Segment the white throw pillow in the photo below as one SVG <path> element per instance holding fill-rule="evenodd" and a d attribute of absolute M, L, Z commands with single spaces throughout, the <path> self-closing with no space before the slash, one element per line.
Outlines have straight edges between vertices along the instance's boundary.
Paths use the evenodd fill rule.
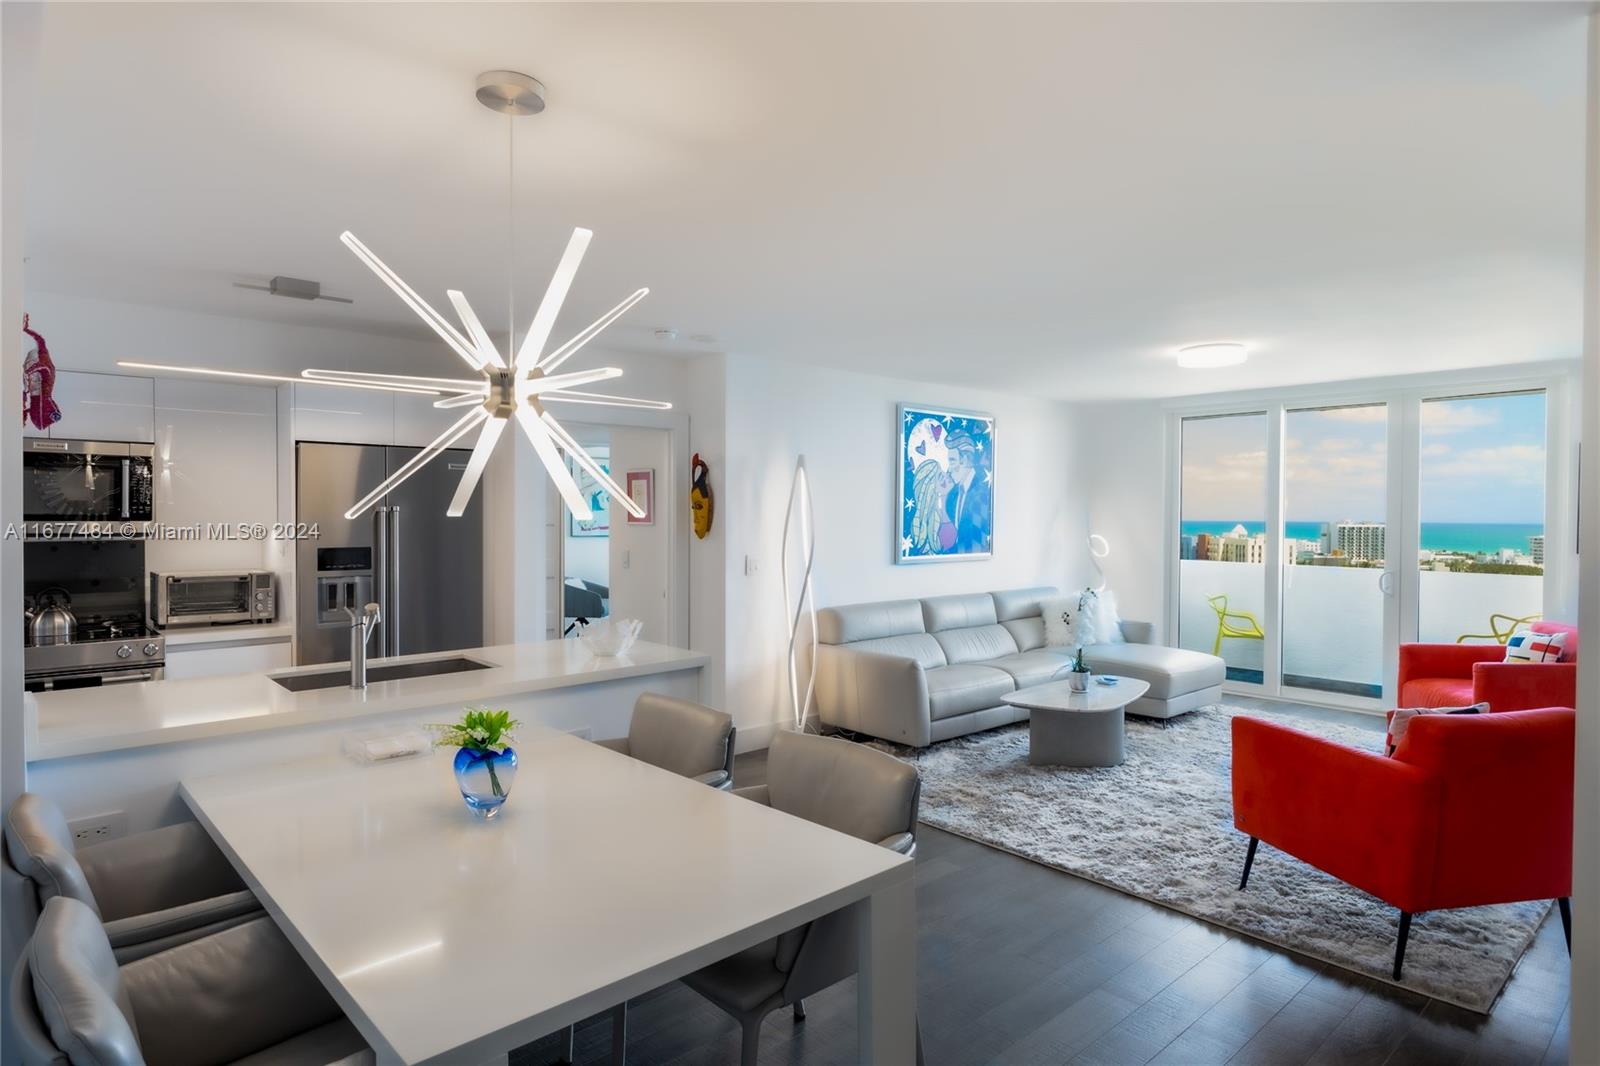
<path fill-rule="evenodd" d="M 1086 588 L 1079 595 L 1079 622 L 1077 635 L 1082 644 L 1089 645 L 1125 642 L 1120 625 L 1115 596 L 1108 591 L 1097 593 L 1094 589 Z"/>
<path fill-rule="evenodd" d="M 1075 596 L 1046 598 L 1041 601 L 1041 614 L 1044 624 L 1046 645 L 1052 647 L 1077 647 L 1081 630 L 1079 615 L 1079 597 Z"/>

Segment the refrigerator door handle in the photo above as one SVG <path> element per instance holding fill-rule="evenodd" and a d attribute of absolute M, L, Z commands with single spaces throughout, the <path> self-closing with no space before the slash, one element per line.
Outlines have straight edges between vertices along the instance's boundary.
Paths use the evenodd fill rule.
<path fill-rule="evenodd" d="M 374 529 L 373 538 L 374 552 L 373 575 L 374 594 L 380 607 L 381 629 L 380 653 L 385 655 L 389 632 L 394 628 L 390 597 L 388 547 L 389 507 L 379 506 L 373 510 Z M 361 605 L 355 605 L 358 611 Z"/>
<path fill-rule="evenodd" d="M 387 552 L 389 604 L 384 608 L 389 612 L 386 639 L 388 654 L 392 656 L 400 654 L 401 583 L 400 578 L 400 506 L 389 507 L 389 540 Z"/>

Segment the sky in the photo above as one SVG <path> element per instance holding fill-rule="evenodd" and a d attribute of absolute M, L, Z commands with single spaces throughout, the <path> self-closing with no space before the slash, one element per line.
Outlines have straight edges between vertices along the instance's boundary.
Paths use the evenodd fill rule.
<path fill-rule="evenodd" d="M 1542 393 L 1432 401 L 1422 404 L 1421 455 L 1421 518 L 1422 522 L 1541 523 L 1544 517 L 1545 399 Z M 1285 509 L 1287 521 L 1386 521 L 1387 409 L 1382 405 L 1288 412 L 1285 423 L 1286 458 Z M 1267 423 L 1265 414 L 1185 420 L 1183 431 L 1183 519 L 1211 521 L 1264 521 Z"/>

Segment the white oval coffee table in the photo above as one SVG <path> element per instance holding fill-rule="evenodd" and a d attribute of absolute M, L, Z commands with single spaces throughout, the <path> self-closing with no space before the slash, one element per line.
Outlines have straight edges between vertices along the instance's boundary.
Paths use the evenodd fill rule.
<path fill-rule="evenodd" d="M 1092 677 L 1087 692 L 1074 692 L 1066 680 L 1021 689 L 1001 697 L 1005 703 L 1029 709 L 1030 765 L 1057 765 L 1083 767 L 1104 767 L 1120 765 L 1124 760 L 1125 708 L 1150 690 L 1146 681 L 1119 676 L 1116 685 L 1101 685 Z"/>

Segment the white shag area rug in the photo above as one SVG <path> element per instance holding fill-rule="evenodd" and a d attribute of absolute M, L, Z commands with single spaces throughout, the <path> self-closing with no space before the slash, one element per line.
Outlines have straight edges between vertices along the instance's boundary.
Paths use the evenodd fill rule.
<path fill-rule="evenodd" d="M 1164 722 L 1128 717 L 1125 763 L 1119 767 L 1086 769 L 1029 766 L 1027 724 L 956 738 L 922 751 L 875 744 L 916 765 L 923 776 L 921 822 L 1389 983 L 1398 928 L 1398 910 L 1264 843 L 1260 846 L 1246 891 L 1237 888 L 1249 839 L 1232 826 L 1230 718 L 1238 714 L 1265 718 L 1363 750 L 1381 751 L 1383 733 L 1296 716 L 1212 706 Z M 1400 986 L 1487 1014 L 1550 909 L 1549 900 L 1428 913 L 1413 919 Z"/>

